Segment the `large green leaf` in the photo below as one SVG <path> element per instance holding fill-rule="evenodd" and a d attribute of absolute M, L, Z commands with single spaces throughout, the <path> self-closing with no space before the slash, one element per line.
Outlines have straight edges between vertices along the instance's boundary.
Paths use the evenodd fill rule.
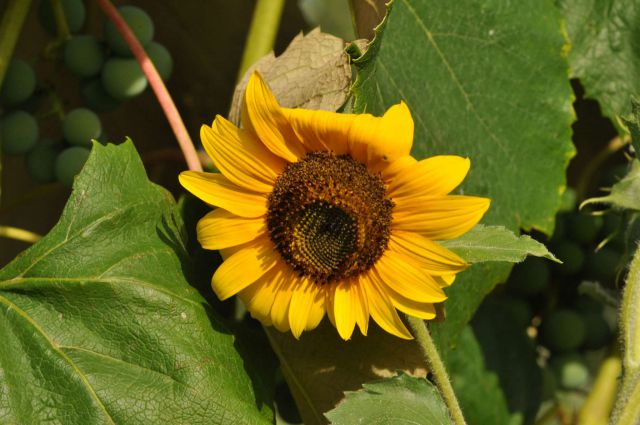
<path fill-rule="evenodd" d="M 426 425 L 447 425 L 452 423 L 445 405 L 436 388 L 430 382 L 423 378 L 414 378 L 402 373 L 398 376 L 387 379 L 364 384 L 362 390 L 355 392 L 348 392 L 344 401 L 335 409 L 326 414 L 332 424 L 338 425 L 367 424 L 403 424 Z"/>
<path fill-rule="evenodd" d="M 127 424 L 185 423 L 194 424 L 248 424 L 269 423 L 273 413 L 261 394 L 261 380 L 250 380 L 246 364 L 238 352 L 241 345 L 187 280 L 190 264 L 186 256 L 183 225 L 171 196 L 164 189 L 149 182 L 131 142 L 119 146 L 95 144 L 88 162 L 75 184 L 73 192 L 59 222 L 47 236 L 0 271 L 0 423 Z"/>
<path fill-rule="evenodd" d="M 559 0 L 558 3 L 564 15 L 567 31 L 571 44 L 569 59 L 572 76 L 579 78 L 585 89 L 587 96 L 598 100 L 605 115 L 614 118 L 618 115 L 625 115 L 630 112 L 631 106 L 629 102 L 631 94 L 640 93 L 640 28 L 638 24 L 640 17 L 640 4 L 634 0 Z"/>
<path fill-rule="evenodd" d="M 355 95 L 354 110 L 382 114 L 389 106 L 403 100 L 409 105 L 416 125 L 413 155 L 419 158 L 437 154 L 456 154 L 471 157 L 472 170 L 463 185 L 464 193 L 490 196 L 492 205 L 487 216 L 488 222 L 502 224 L 511 229 L 536 227 L 548 232 L 553 229 L 555 212 L 560 205 L 562 188 L 565 184 L 565 167 L 575 151 L 571 142 L 571 123 L 574 117 L 571 107 L 572 93 L 567 77 L 568 67 L 563 52 L 564 42 L 560 15 L 550 0 L 528 2 L 486 1 L 464 0 L 452 4 L 431 0 L 396 0 L 370 48 L 356 62 L 358 73 L 353 90 Z"/>
<path fill-rule="evenodd" d="M 523 2 L 465 0 L 452 3 L 429 0 L 396 0 L 368 50 L 355 61 L 358 73 L 354 88 L 353 110 L 380 114 L 391 105 L 403 100 L 410 106 L 415 123 L 414 155 L 419 158 L 437 154 L 456 154 L 471 157 L 472 168 L 461 189 L 464 193 L 491 197 L 492 205 L 484 221 L 489 224 L 500 224 L 511 230 L 538 228 L 550 234 L 565 184 L 565 168 L 574 151 L 571 141 L 571 123 L 574 117 L 571 107 L 572 93 L 567 77 L 568 73 L 560 13 L 551 0 Z M 450 289 L 446 322 L 433 328 L 440 345 L 453 338 L 468 321 L 484 295 L 507 276 L 510 266 L 481 264 L 466 271 Z"/>

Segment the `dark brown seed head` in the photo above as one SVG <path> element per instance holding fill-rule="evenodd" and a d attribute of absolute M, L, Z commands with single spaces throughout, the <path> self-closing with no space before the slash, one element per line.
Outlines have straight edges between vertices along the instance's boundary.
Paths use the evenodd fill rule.
<path fill-rule="evenodd" d="M 370 173 L 365 166 L 347 155 L 338 156 L 329 152 L 312 152 L 297 162 L 288 164 L 277 180 L 268 201 L 267 225 L 270 237 L 280 253 L 293 269 L 321 284 L 357 275 L 371 268 L 386 249 L 388 244 L 393 203 L 386 195 L 385 187 L 380 177 Z"/>

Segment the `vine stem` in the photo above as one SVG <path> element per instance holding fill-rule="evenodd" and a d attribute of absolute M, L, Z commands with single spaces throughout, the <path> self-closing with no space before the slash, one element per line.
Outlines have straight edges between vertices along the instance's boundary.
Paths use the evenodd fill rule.
<path fill-rule="evenodd" d="M 427 363 L 429 371 L 433 376 L 436 384 L 450 413 L 453 420 L 456 425 L 467 425 L 458 401 L 453 389 L 446 369 L 440 357 L 434 342 L 424 320 L 406 315 L 407 321 Z"/>
<path fill-rule="evenodd" d="M 41 239 L 42 236 L 33 232 L 23 229 L 15 227 L 9 226 L 0 226 L 0 237 L 3 237 L 17 240 L 29 243 L 34 243 Z"/>
<path fill-rule="evenodd" d="M 9 0 L 0 22 L 0 87 L 1 87 L 7 68 L 25 19 L 31 4 L 31 0 Z"/>
<path fill-rule="evenodd" d="M 99 6 L 115 26 L 133 53 L 156 96 L 159 103 L 175 135 L 184 156 L 189 169 L 196 171 L 202 171 L 202 167 L 197 152 L 174 102 L 162 80 L 157 70 L 137 38 L 110 0 L 96 0 Z"/>
<path fill-rule="evenodd" d="M 270 52 L 273 48 L 281 17 L 284 4 L 284 0 L 258 0 L 255 7 L 252 18 L 243 53 L 241 64 L 238 73 L 237 81 L 240 81 L 249 67 L 255 63 L 259 59 Z"/>
<path fill-rule="evenodd" d="M 52 0 L 52 6 L 54 14 L 56 24 L 56 28 L 58 40 L 62 43 L 71 38 L 69 27 L 65 17 L 64 9 L 61 0 Z"/>

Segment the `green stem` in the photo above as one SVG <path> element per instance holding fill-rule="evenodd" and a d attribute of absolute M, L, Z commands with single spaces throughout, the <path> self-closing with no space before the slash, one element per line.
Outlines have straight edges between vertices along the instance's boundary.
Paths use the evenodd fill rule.
<path fill-rule="evenodd" d="M 273 48 L 281 17 L 284 4 L 284 0 L 257 0 L 245 45 L 237 80 L 240 81 L 249 67 L 271 51 Z"/>
<path fill-rule="evenodd" d="M 11 58 L 19 35 L 31 4 L 31 0 L 9 0 L 4 13 L 0 22 L 0 87 L 1 87 L 9 63 Z"/>
<path fill-rule="evenodd" d="M 72 37 L 69 28 L 65 15 L 61 0 L 51 0 L 52 4 L 52 7 L 55 19 L 58 41 L 62 43 Z"/>
<path fill-rule="evenodd" d="M 407 315 L 407 321 L 428 365 L 429 372 L 433 375 L 435 382 L 438 387 L 446 405 L 447 405 L 453 420 L 456 425 L 466 425 L 464 417 L 458 401 L 453 389 L 447 372 L 424 320 Z"/>
<path fill-rule="evenodd" d="M 15 227 L 9 226 L 0 226 L 0 237 L 4 237 L 29 243 L 34 243 L 41 239 L 42 236 L 33 232 L 23 229 Z"/>

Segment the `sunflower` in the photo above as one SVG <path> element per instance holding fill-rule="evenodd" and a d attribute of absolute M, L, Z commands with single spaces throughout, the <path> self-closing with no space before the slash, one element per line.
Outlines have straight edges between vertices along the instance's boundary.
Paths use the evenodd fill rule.
<path fill-rule="evenodd" d="M 202 126 L 201 137 L 205 149 L 220 173 L 182 172 L 180 183 L 194 195 L 217 208 L 205 215 L 197 225 L 198 240 L 205 249 L 220 250 L 224 261 L 212 276 L 212 288 L 222 301 L 238 293 L 253 317 L 284 332 L 290 331 L 297 339 L 304 330 L 315 329 L 326 314 L 343 339 L 350 339 L 356 325 L 366 336 L 370 316 L 385 331 L 405 339 L 413 338 L 396 311 L 427 320 L 436 316 L 434 304 L 447 299 L 443 289 L 452 283 L 457 273 L 468 267 L 465 261 L 436 242 L 458 237 L 476 225 L 490 205 L 486 198 L 448 194 L 465 178 L 470 166 L 469 159 L 456 156 L 437 156 L 418 161 L 410 156 L 414 124 L 408 108 L 404 103 L 391 106 L 381 118 L 366 114 L 344 114 L 315 110 L 281 108 L 260 74 L 254 73 L 247 84 L 242 112 L 242 130 L 219 115 L 211 126 Z"/>

